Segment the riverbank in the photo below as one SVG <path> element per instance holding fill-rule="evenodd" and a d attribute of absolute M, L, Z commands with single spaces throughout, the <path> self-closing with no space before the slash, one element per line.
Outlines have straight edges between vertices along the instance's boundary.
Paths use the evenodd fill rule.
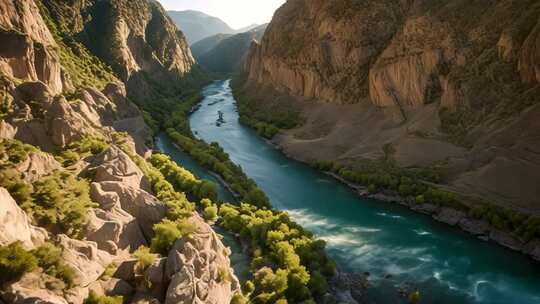
<path fill-rule="evenodd" d="M 390 203 L 396 203 L 418 213 L 426 215 L 434 220 L 448 225 L 468 233 L 476 237 L 482 241 L 490 241 L 503 247 L 526 255 L 536 261 L 540 262 L 540 238 L 534 238 L 525 242 L 518 237 L 514 236 L 513 232 L 498 229 L 485 220 L 474 218 L 462 211 L 448 206 L 438 206 L 429 202 L 419 205 L 413 197 L 402 197 L 399 193 L 391 191 L 383 191 L 374 193 L 370 193 L 367 186 L 353 183 L 335 173 L 327 171 L 320 171 L 323 173 L 330 176 L 354 191 L 360 197 L 382 201 Z M 261 136 L 256 132 L 261 139 L 274 147 L 282 153 L 288 158 L 305 164 L 311 166 L 308 162 L 287 152 L 284 147 L 280 145 L 278 140 L 267 139 Z M 244 126 L 252 129 L 248 124 Z"/>
<path fill-rule="evenodd" d="M 413 197 L 402 197 L 398 193 L 390 191 L 385 191 L 374 193 L 368 192 L 368 187 L 358 184 L 353 183 L 332 172 L 323 171 L 323 173 L 333 178 L 346 186 L 355 192 L 358 196 L 370 199 L 392 203 L 396 203 L 418 213 L 424 214 L 439 222 L 443 223 L 461 230 L 470 234 L 482 241 L 491 241 L 506 248 L 526 255 L 536 261 L 540 262 L 540 239 L 535 238 L 527 242 L 524 242 L 517 238 L 510 232 L 495 228 L 486 221 L 473 218 L 463 211 L 448 207 L 443 207 L 428 203 L 418 204 Z M 303 161 L 286 154 L 281 147 L 274 142 L 268 140 L 288 157 L 297 161 Z"/>

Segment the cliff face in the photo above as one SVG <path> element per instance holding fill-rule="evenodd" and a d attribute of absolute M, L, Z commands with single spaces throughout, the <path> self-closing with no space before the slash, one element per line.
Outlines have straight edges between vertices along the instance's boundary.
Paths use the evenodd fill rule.
<path fill-rule="evenodd" d="M 300 110 L 305 122 L 302 127 L 282 133 L 276 139 L 290 154 L 305 160 L 322 159 L 353 163 L 365 159 L 377 159 L 384 156 L 383 146 L 393 146 L 393 159 L 401 166 L 426 166 L 446 162 L 445 183 L 454 190 L 475 195 L 518 209 L 540 211 L 539 193 L 533 181 L 539 180 L 537 155 L 533 152 L 540 143 L 536 136 L 539 129 L 534 117 L 539 111 L 540 92 L 538 79 L 540 6 L 537 1 L 492 1 L 488 2 L 399 0 L 371 1 L 336 0 L 332 1 L 314 1 L 294 0 L 286 3 L 277 11 L 261 43 L 253 45 L 244 66 L 247 93 L 262 111 L 276 105 Z"/>
<path fill-rule="evenodd" d="M 82 303 L 90 294 L 100 296 L 123 296 L 124 303 L 229 303 L 234 294 L 240 292 L 239 284 L 230 266 L 229 251 L 207 223 L 194 211 L 186 220 L 195 232 L 180 239 L 161 257 L 146 254 L 146 262 L 135 252 L 141 246 L 149 246 L 155 234 L 153 226 L 167 218 L 170 206 L 159 199 L 148 176 L 148 164 L 144 159 L 151 156 L 152 132 L 145 123 L 141 112 L 128 96 L 147 100 L 161 88 L 173 90 L 168 83 L 183 80 L 191 71 L 194 61 L 181 32 L 174 27 L 159 5 L 153 1 L 66 1 L 10 0 L 0 2 L 0 222 L 0 253 L 2 260 L 0 282 L 0 303 Z M 217 269 L 230 275 L 226 281 L 219 277 Z M 22 267 L 12 266 L 22 254 Z M 178 198 L 185 198 L 184 193 L 175 193 Z"/>
<path fill-rule="evenodd" d="M 52 19 L 56 21 L 60 34 L 76 37 L 94 54 L 110 65 L 116 74 L 126 83 L 129 95 L 138 101 L 149 101 L 153 98 L 157 98 L 160 94 L 151 86 L 156 82 L 162 84 L 163 89 L 173 87 L 193 70 L 195 62 L 188 45 L 182 32 L 178 30 L 160 5 L 154 1 L 139 0 L 135 1 L 120 0 L 112 1 L 90 1 L 72 0 L 52 1 L 44 0 L 43 4 Z"/>

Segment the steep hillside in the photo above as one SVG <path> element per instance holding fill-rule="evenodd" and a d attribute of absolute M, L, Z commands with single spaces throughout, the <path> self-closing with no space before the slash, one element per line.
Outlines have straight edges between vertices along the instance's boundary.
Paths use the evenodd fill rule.
<path fill-rule="evenodd" d="M 232 34 L 235 32 L 232 28 L 219 18 L 207 15 L 201 12 L 189 10 L 184 11 L 168 11 L 167 13 L 186 36 L 187 40 L 190 45 L 203 39 L 218 34 Z"/>
<path fill-rule="evenodd" d="M 217 34 L 203 39 L 191 45 L 191 49 L 192 53 L 196 60 L 198 60 L 201 56 L 205 54 L 214 48 L 222 41 L 234 35 L 232 34 Z"/>
<path fill-rule="evenodd" d="M 193 59 L 184 39 L 156 2 L 143 0 L 77 1 L 6 0 L 0 2 L 0 206 L 0 303 L 20 304 L 27 303 L 220 303 L 227 304 L 242 291 L 230 263 L 230 251 L 211 227 L 212 222 L 198 215 L 201 206 L 194 204 L 205 198 L 216 199 L 210 184 L 199 180 L 181 167 L 171 165 L 167 168 L 177 174 L 169 181 L 157 167 L 167 157 L 152 153 L 152 132 L 143 119 L 143 114 L 128 96 L 148 101 L 147 91 L 160 91 L 162 87 L 176 93 L 177 87 L 169 82 L 183 81 L 193 68 Z M 209 199 L 204 207 L 216 208 Z"/>
<path fill-rule="evenodd" d="M 285 112 L 299 113 L 298 121 L 302 126 L 281 133 L 275 139 L 290 155 L 308 161 L 336 161 L 358 170 L 365 170 L 366 163 L 390 163 L 402 168 L 420 167 L 434 169 L 441 178 L 437 180 L 448 190 L 472 196 L 471 201 L 487 201 L 524 212 L 540 212 L 539 171 L 540 124 L 537 117 L 540 112 L 540 3 L 536 1 L 433 1 L 411 0 L 358 1 L 344 0 L 323 1 L 290 0 L 277 11 L 261 43 L 252 47 L 245 68 L 246 83 L 240 92 L 249 101 L 252 112 L 262 117 Z"/>
<path fill-rule="evenodd" d="M 225 73 L 225 74 L 237 72 L 241 69 L 243 63 L 253 41 L 260 41 L 264 34 L 267 25 L 262 25 L 247 32 L 238 34 L 222 39 L 212 48 L 203 54 L 197 55 L 197 60 L 201 66 L 209 71 L 219 73 Z"/>
<path fill-rule="evenodd" d="M 162 7 L 156 1 L 128 1 L 124 0 L 112 1 L 69 1 L 65 0 L 57 1 L 42 0 L 45 20 L 56 36 L 68 45 L 75 39 L 112 68 L 115 73 L 126 84 L 129 96 L 139 102 L 148 102 L 156 99 L 164 95 L 171 94 L 180 87 L 179 83 L 192 73 L 196 73 L 194 66 L 195 62 L 183 35 L 165 13 Z M 156 88 L 158 82 L 160 87 Z"/>

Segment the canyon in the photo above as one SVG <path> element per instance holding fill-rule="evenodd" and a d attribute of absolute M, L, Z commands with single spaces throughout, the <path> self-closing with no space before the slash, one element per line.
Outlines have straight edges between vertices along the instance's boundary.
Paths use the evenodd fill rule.
<path fill-rule="evenodd" d="M 277 11 L 260 44 L 253 44 L 244 66 L 243 82 L 239 86 L 258 112 L 291 111 L 298 113 L 300 123 L 294 128 L 280 132 L 273 140 L 293 157 L 307 162 L 330 161 L 357 168 L 367 161 L 376 161 L 389 157 L 401 168 L 436 168 L 442 177 L 441 186 L 445 189 L 466 197 L 463 201 L 470 205 L 483 201 L 528 214 L 537 214 L 540 210 L 539 197 L 538 120 L 540 45 L 540 7 L 537 1 L 492 1 L 489 5 L 459 1 L 310 1 L 289 1 Z"/>

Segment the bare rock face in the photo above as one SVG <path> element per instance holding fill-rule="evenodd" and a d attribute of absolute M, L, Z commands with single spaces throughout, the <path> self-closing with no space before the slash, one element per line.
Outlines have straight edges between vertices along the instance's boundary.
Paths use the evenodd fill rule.
<path fill-rule="evenodd" d="M 93 242 L 70 239 L 70 238 L 64 235 L 59 235 L 59 246 L 63 249 L 62 256 L 63 260 L 66 264 L 74 269 L 76 276 L 74 282 L 76 285 L 86 287 L 91 283 L 97 280 L 103 273 L 105 269 L 112 261 L 112 257 L 107 253 L 97 248 L 97 244 Z"/>
<path fill-rule="evenodd" d="M 166 274 L 171 280 L 166 295 L 166 304 L 181 303 L 229 303 L 233 295 L 240 290 L 240 285 L 230 266 L 229 256 L 230 252 L 221 242 L 213 230 L 196 214 L 189 221 L 198 227 L 198 231 L 188 238 L 179 239 L 172 248 L 167 259 Z"/>
<path fill-rule="evenodd" d="M 0 245 L 7 245 L 19 240 L 26 248 L 31 249 L 40 245 L 48 238 L 47 232 L 43 229 L 31 225 L 30 220 L 26 214 L 17 204 L 6 189 L 0 187 Z"/>
<path fill-rule="evenodd" d="M 63 18 L 71 21 L 67 26 L 72 34 L 90 38 L 83 39 L 84 44 L 95 54 L 110 65 L 113 69 L 127 85 L 129 95 L 137 100 L 144 101 L 156 96 L 148 80 L 144 75 L 151 75 L 153 81 L 170 84 L 181 79 L 191 71 L 195 62 L 184 36 L 175 26 L 159 3 L 155 1 L 139 0 L 118 0 L 103 2 L 86 2 L 79 0 L 73 1 L 70 9 L 60 9 L 54 1 L 48 0 L 44 2 L 54 18 Z M 81 15 L 90 17 L 82 19 Z M 112 44 L 115 48 L 108 48 Z"/>
<path fill-rule="evenodd" d="M 161 221 L 166 215 L 168 210 L 166 205 L 147 192 L 139 188 L 132 187 L 124 183 L 116 182 L 102 182 L 98 184 L 93 183 L 93 192 L 107 193 L 107 199 L 100 201 L 108 205 L 114 205 L 121 208 L 136 219 L 140 226 L 142 232 L 148 241 L 153 237 L 153 226 Z"/>
<path fill-rule="evenodd" d="M 55 290 L 50 288 L 51 284 L 62 285 L 58 280 L 47 275 L 38 272 L 26 273 L 18 282 L 9 285 L 4 289 L 0 293 L 3 299 L 12 304 L 26 304 L 30 303 L 41 304 L 68 304 L 68 302 L 63 295 L 62 290 Z"/>
<path fill-rule="evenodd" d="M 38 180 L 42 177 L 62 168 L 61 164 L 57 162 L 51 154 L 39 152 L 29 154 L 26 160 L 19 164 L 15 169 L 19 172 L 23 173 L 24 179 L 30 183 L 32 183 Z"/>
<path fill-rule="evenodd" d="M 244 65 L 245 84 L 240 88 L 258 111 L 269 112 L 277 110 L 299 112 L 303 126 L 280 133 L 274 140 L 288 155 L 306 161 L 319 160 L 349 163 L 385 158 L 384 147 L 391 144 L 394 152 L 392 158 L 401 167 L 424 167 L 443 162 L 449 164 L 444 182 L 460 193 L 471 193 L 508 208 L 536 212 L 540 210 L 538 186 L 532 182 L 540 179 L 537 150 L 539 144 L 537 116 L 539 110 L 540 8 L 537 1 L 499 1 L 490 7 L 490 14 L 483 14 L 485 4 L 454 0 L 441 2 L 383 0 L 354 1 L 292 0 L 286 2 L 275 14 L 260 44 L 254 43 Z"/>
<path fill-rule="evenodd" d="M 97 182 L 114 181 L 121 182 L 125 185 L 136 189 L 140 188 L 147 191 L 150 191 L 150 185 L 148 180 L 136 164 L 132 161 L 130 157 L 117 147 L 112 146 L 100 154 L 94 161 L 97 166 L 93 168 L 95 171 L 95 176 L 94 181 Z"/>
<path fill-rule="evenodd" d="M 63 88 L 62 77 L 62 69 L 57 55 L 53 50 L 56 44 L 50 32 L 42 18 L 36 5 L 33 0 L 11 1 L 12 0 L 4 1 L 0 4 L 0 25 L 3 29 L 0 32 L 0 40 L 5 41 L 10 41 L 10 43 L 3 43 L 0 49 L 0 71 L 9 76 L 30 81 L 34 81 L 39 80 L 48 85 L 53 93 L 57 94 L 61 92 Z"/>

